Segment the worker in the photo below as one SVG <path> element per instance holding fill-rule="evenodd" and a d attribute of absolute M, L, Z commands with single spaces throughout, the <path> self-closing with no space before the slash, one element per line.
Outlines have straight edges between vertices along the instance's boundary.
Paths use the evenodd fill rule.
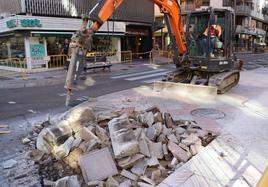
<path fill-rule="evenodd" d="M 64 55 L 68 56 L 69 48 L 69 41 L 70 40 L 66 39 L 64 41 L 63 49 L 62 47 L 61 54 Z M 65 68 L 67 71 L 69 66 L 69 62 L 66 57 L 66 61 L 65 59 L 64 63 Z"/>
<path fill-rule="evenodd" d="M 211 56 L 211 57 L 215 57 L 214 56 L 213 52 L 216 47 L 216 43 L 220 44 L 219 45 L 219 49 L 222 45 L 222 44 L 219 39 L 222 34 L 222 28 L 221 26 L 216 24 L 212 24 L 210 27 L 210 47 L 209 52 Z M 209 28 L 206 28 L 206 29 L 203 34 L 202 47 L 204 51 L 204 53 L 203 53 L 206 57 L 206 51 L 208 43 Z"/>

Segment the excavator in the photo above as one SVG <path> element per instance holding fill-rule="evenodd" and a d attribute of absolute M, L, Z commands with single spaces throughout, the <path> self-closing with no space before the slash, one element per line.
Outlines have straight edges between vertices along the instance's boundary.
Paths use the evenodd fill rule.
<path fill-rule="evenodd" d="M 174 71 L 164 76 L 162 81 L 167 82 L 174 82 L 179 84 L 183 83 L 192 86 L 209 87 L 213 87 L 217 88 L 217 93 L 222 94 L 228 91 L 232 88 L 237 85 L 240 77 L 240 72 L 235 67 L 236 59 L 232 51 L 232 40 L 234 36 L 234 14 L 231 10 L 210 8 L 194 11 L 188 14 L 184 26 L 180 3 L 176 0 L 149 0 L 160 8 L 160 12 L 164 14 L 165 22 L 167 26 L 173 50 L 173 61 L 176 67 Z M 125 0 L 100 0 L 87 15 L 83 16 L 83 22 L 81 28 L 73 35 L 70 47 L 72 51 L 70 64 L 68 70 L 65 87 L 67 91 L 66 105 L 69 105 L 74 80 L 77 80 L 81 71 L 79 67 L 83 63 L 83 59 L 87 51 L 90 51 L 92 42 L 92 36 L 111 16 L 120 6 Z"/>

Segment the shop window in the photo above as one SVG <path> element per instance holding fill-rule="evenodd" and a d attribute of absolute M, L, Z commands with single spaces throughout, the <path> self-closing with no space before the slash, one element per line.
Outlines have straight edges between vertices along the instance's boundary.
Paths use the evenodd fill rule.
<path fill-rule="evenodd" d="M 23 58 L 25 57 L 25 53 L 24 38 L 22 37 L 13 37 L 15 38 L 1 39 L 0 40 L 0 59 L 15 58 Z"/>

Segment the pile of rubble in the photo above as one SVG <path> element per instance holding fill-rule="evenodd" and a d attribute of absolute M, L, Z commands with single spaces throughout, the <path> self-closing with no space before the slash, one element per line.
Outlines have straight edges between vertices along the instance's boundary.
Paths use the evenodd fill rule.
<path fill-rule="evenodd" d="M 41 125 L 35 127 L 33 134 L 38 134 L 34 141 L 23 140 L 33 147 L 35 142 L 37 147 L 33 149 L 31 155 L 34 160 L 39 166 L 39 172 L 44 186 L 105 186 L 109 187 L 116 186 L 126 187 L 131 186 L 154 186 L 160 183 L 177 168 L 190 159 L 200 151 L 210 142 L 216 137 L 212 134 L 202 129 L 193 121 L 177 120 L 175 122 L 169 113 L 161 113 L 157 107 L 150 108 L 145 111 L 137 111 L 133 108 L 129 108 L 114 112 L 103 112 L 96 115 L 90 107 L 79 107 L 67 113 L 57 124 L 51 125 L 47 122 Z"/>

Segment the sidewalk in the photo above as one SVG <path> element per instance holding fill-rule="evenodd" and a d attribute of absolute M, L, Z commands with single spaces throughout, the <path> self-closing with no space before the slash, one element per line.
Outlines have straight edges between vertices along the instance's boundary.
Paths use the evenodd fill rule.
<path fill-rule="evenodd" d="M 94 108 L 103 108 L 116 110 L 122 108 L 135 107 L 139 109 L 144 109 L 152 106 L 156 106 L 160 107 L 162 111 L 166 111 L 180 119 L 190 119 L 195 120 L 199 124 L 203 123 L 204 127 L 211 131 L 220 130 L 221 135 L 200 154 L 190 161 L 184 166 L 178 169 L 159 186 L 163 187 L 174 186 L 256 186 L 257 183 L 268 164 L 268 141 L 267 137 L 268 131 L 267 121 L 268 117 L 268 104 L 267 100 L 268 88 L 267 69 L 258 69 L 253 71 L 243 71 L 241 74 L 241 80 L 238 86 L 234 88 L 225 95 L 219 95 L 215 98 L 208 99 L 204 99 L 197 94 L 184 95 L 179 93 L 165 92 L 156 92 L 148 87 L 141 87 L 99 97 L 95 103 L 84 103 L 84 105 L 88 105 Z M 222 112 L 225 116 L 221 119 L 210 119 L 202 117 L 196 117 L 191 114 L 193 110 L 207 108 Z"/>

